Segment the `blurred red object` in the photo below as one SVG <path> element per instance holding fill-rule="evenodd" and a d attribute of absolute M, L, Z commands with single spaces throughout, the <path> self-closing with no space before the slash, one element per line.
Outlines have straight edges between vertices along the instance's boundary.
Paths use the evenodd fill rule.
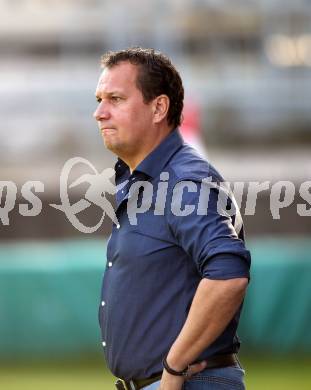
<path fill-rule="evenodd" d="M 180 127 L 180 131 L 185 141 L 196 149 L 201 155 L 207 155 L 203 145 L 201 137 L 201 120 L 200 109 L 199 105 L 195 100 L 191 99 L 187 99 L 185 102 L 183 112 L 183 118 L 182 123 Z"/>

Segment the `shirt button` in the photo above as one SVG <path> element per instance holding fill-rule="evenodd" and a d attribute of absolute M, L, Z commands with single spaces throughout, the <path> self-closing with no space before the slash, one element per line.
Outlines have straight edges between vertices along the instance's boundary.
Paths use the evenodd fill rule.
<path fill-rule="evenodd" d="M 116 227 L 118 229 L 120 229 L 120 224 L 117 224 Z"/>
<path fill-rule="evenodd" d="M 113 265 L 112 262 L 109 262 L 108 265 L 110 267 Z"/>
<path fill-rule="evenodd" d="M 104 306 L 105 305 L 105 301 L 102 301 L 101 304 L 101 306 Z"/>
<path fill-rule="evenodd" d="M 103 347 L 107 346 L 106 345 L 106 342 L 104 340 L 102 343 Z"/>

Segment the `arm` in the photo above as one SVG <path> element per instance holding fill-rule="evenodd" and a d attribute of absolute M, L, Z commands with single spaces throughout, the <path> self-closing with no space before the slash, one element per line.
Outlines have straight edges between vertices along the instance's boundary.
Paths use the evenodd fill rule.
<path fill-rule="evenodd" d="M 202 351 L 208 347 L 224 330 L 239 308 L 243 300 L 248 283 L 249 273 L 250 256 L 234 227 L 231 218 L 225 212 L 219 213 L 217 209 L 218 193 L 212 189 L 209 195 L 207 215 L 203 215 L 196 213 L 183 217 L 177 217 L 172 213 L 168 213 L 168 222 L 179 244 L 189 255 L 195 263 L 202 278 L 197 288 L 185 323 L 168 354 L 167 361 L 170 366 L 177 371 L 185 369 L 188 364 L 196 360 Z M 170 375 L 164 369 L 161 382 L 160 390 L 180 390 L 185 379 L 181 377 Z M 185 203 L 190 205 L 197 204 L 197 193 L 187 192 L 185 196 Z M 191 365 L 191 374 L 195 374 L 205 368 L 204 362 Z"/>
<path fill-rule="evenodd" d="M 186 321 L 180 333 L 171 348 L 168 354 L 167 359 L 168 364 L 174 369 L 178 371 L 185 369 L 185 367 L 197 358 L 202 351 L 207 347 L 220 335 L 232 318 L 238 309 L 244 297 L 248 282 L 248 278 L 240 278 L 224 280 L 212 280 L 204 278 L 200 282 L 195 295 Z M 176 377 L 168 374 L 164 369 L 160 389 L 163 390 L 180 390 L 184 379 L 183 377 Z M 205 368 L 205 365 L 199 363 L 191 366 L 191 371 L 193 374 L 200 371 Z"/>

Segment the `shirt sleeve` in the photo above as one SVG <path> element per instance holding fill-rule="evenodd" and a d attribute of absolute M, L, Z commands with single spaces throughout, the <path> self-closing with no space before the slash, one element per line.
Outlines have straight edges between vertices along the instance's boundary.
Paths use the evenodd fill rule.
<path fill-rule="evenodd" d="M 249 272 L 251 259 L 250 253 L 245 247 L 244 241 L 240 236 L 233 225 L 236 216 L 231 216 L 226 212 L 220 212 L 217 206 L 219 191 L 214 188 L 211 189 L 206 204 L 206 212 L 202 215 L 202 207 L 198 208 L 201 183 L 197 182 L 191 181 L 191 186 L 182 185 L 177 199 L 174 199 L 174 191 L 172 191 L 171 204 L 167 212 L 167 218 L 169 226 L 181 247 L 193 260 L 202 278 L 215 279 L 229 279 L 243 277 L 251 278 Z M 192 207 L 192 212 L 186 215 L 185 211 L 188 206 Z M 197 186 L 197 191 L 194 191 L 193 183 Z M 175 212 L 179 210 L 183 210 L 180 212 Z"/>

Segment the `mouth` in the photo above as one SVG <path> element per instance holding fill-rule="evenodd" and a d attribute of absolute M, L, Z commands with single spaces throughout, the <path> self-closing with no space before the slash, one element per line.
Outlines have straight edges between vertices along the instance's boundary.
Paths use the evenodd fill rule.
<path fill-rule="evenodd" d="M 103 135 L 107 135 L 114 134 L 116 131 L 116 129 L 112 128 L 101 128 L 101 132 Z"/>

